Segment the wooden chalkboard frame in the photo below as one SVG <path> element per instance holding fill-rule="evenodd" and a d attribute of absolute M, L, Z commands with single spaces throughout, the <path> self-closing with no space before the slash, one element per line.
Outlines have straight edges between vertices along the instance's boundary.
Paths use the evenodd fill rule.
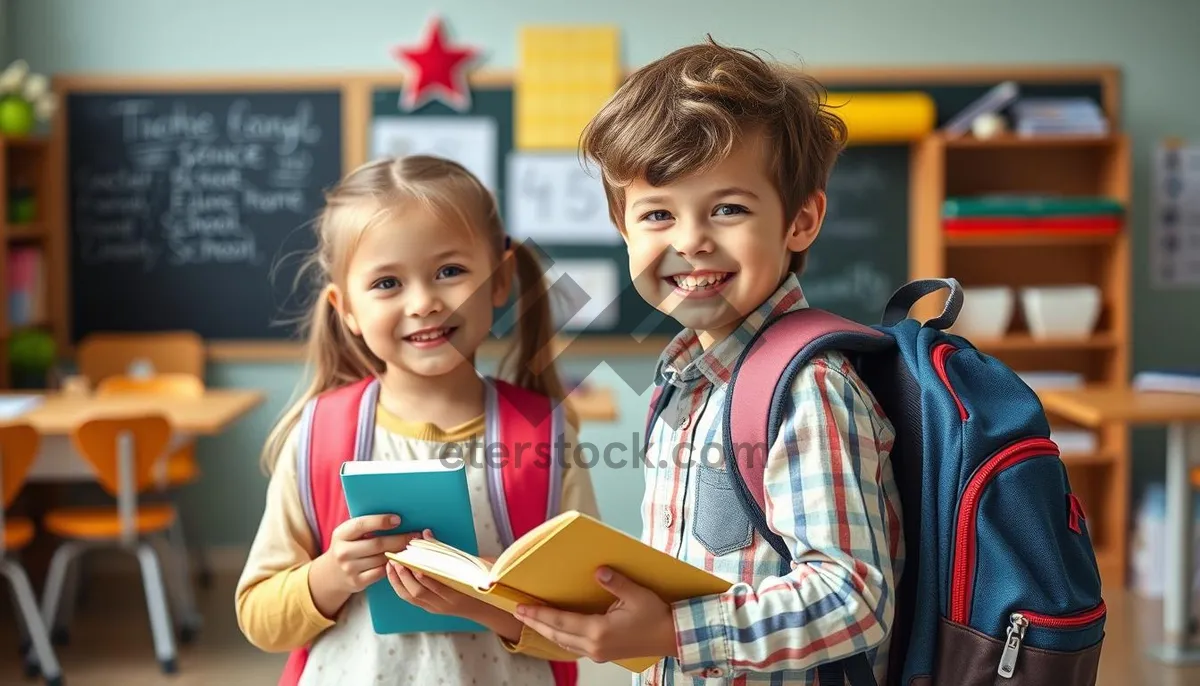
<path fill-rule="evenodd" d="M 341 72 L 324 74 L 190 75 L 163 74 L 142 76 L 70 74 L 55 76 L 51 85 L 61 102 L 71 93 L 100 93 L 126 90 L 234 92 L 238 90 L 283 91 L 307 89 L 340 90 L 342 106 L 342 155 L 343 173 L 367 161 L 371 126 L 372 94 L 378 89 L 399 88 L 405 82 L 399 72 Z M 1121 129 L 1120 92 L 1120 69 L 1112 64 L 1057 65 L 996 65 L 958 67 L 950 66 L 831 67 L 803 69 L 820 80 L 830 91 L 887 89 L 998 83 L 1007 80 L 1040 84 L 1097 83 L 1102 94 L 1102 106 L 1114 130 Z M 65 184 L 56 185 L 50 204 L 48 219 L 56 230 L 48 232 L 49 276 L 56 285 L 50 289 L 54 332 L 61 351 L 68 356 L 72 351 L 70 330 L 71 312 L 67 251 L 69 238 Z M 302 343 L 290 341 L 233 341 L 213 340 L 206 342 L 210 359 L 229 361 L 279 361 L 300 359 L 303 349 Z M 630 355 L 658 354 L 666 341 L 655 336 L 638 342 L 626 335 L 603 336 L 591 335 L 572 342 L 566 350 L 571 356 Z M 51 156 L 58 178 L 66 179 L 68 148 L 66 116 L 54 120 Z M 513 86 L 515 73 L 508 70 L 478 70 L 468 78 L 472 86 Z M 910 200 L 920 181 L 915 164 L 911 168 L 908 191 Z M 485 346 L 484 355 L 500 353 L 499 342 Z M 913 203 L 909 203 L 908 227 L 915 225 Z"/>

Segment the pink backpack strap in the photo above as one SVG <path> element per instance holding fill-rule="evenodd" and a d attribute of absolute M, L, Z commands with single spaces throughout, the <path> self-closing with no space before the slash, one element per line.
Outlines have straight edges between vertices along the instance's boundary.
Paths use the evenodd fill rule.
<path fill-rule="evenodd" d="M 761 329 L 742 354 L 731 376 L 725 404 L 724 436 L 725 458 L 739 494 L 759 533 L 786 559 L 792 558 L 790 552 L 780 537 L 770 530 L 765 518 L 766 496 L 764 486 L 764 474 L 767 455 L 777 436 L 782 419 L 780 414 L 794 377 L 812 357 L 826 350 L 863 351 L 890 346 L 893 340 L 883 332 L 820 309 L 806 308 L 780 315 Z"/>
<path fill-rule="evenodd" d="M 487 386 L 485 460 L 494 518 L 504 547 L 510 546 L 516 539 L 560 512 L 565 433 L 565 412 L 561 403 L 554 403 L 548 397 L 501 380 L 488 380 Z M 574 686 L 578 680 L 577 662 L 550 662 L 556 686 Z"/>
<path fill-rule="evenodd" d="M 784 540 L 770 528 L 765 516 L 766 498 L 764 475 L 768 453 L 778 434 L 782 421 L 781 413 L 790 392 L 791 381 L 814 356 L 828 350 L 863 352 L 891 347 L 894 339 L 886 333 L 819 309 L 806 308 L 781 315 L 765 325 L 747 347 L 734 369 L 725 401 L 724 456 L 735 491 L 759 534 L 787 561 L 793 558 Z M 819 684 L 843 684 L 847 675 L 855 685 L 874 684 L 873 673 L 864 652 L 817 668 Z"/>
<path fill-rule="evenodd" d="M 378 380 L 372 376 L 325 393 L 309 401 L 304 408 L 298 427 L 297 466 L 297 485 L 306 519 L 319 552 L 327 551 L 334 529 L 349 518 L 340 480 L 340 467 L 343 462 L 353 460 L 369 460 L 372 448 L 375 408 L 378 395 Z M 308 650 L 306 646 L 293 652 L 289 657 L 279 682 L 279 686 L 296 686 L 307 662 Z"/>

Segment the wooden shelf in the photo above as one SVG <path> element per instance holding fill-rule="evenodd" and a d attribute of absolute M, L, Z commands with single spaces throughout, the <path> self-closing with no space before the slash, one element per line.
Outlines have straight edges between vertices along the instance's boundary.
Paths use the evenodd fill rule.
<path fill-rule="evenodd" d="M 25 225 L 8 225 L 1 229 L 9 242 L 22 242 L 39 241 L 44 239 L 46 234 L 43 225 L 39 224 L 29 224 Z"/>
<path fill-rule="evenodd" d="M 1114 145 L 1119 141 L 1120 136 L 1110 135 L 1065 135 L 1043 136 L 1021 136 L 1010 133 L 990 138 L 982 139 L 969 135 L 958 137 L 942 137 L 945 146 L 950 149 L 1057 148 L 1082 147 L 1102 147 Z"/>
<path fill-rule="evenodd" d="M 985 352 L 992 351 L 1050 351 L 1073 350 L 1099 350 L 1117 347 L 1117 340 L 1113 335 L 1106 333 L 1100 333 L 1087 338 L 1038 339 L 1029 334 L 1014 334 L 998 339 L 985 339 L 971 340 L 972 344 L 977 348 Z"/>
<path fill-rule="evenodd" d="M 11 320 L 13 314 L 9 280 L 0 275 L 0 336 L 7 342 L 17 331 L 44 330 L 57 339 L 66 331 L 61 321 L 66 316 L 59 306 L 67 281 L 62 253 L 65 242 L 61 221 L 61 198 L 62 184 L 55 171 L 53 159 L 60 151 L 55 137 L 36 133 L 25 137 L 0 137 L 0 219 L 10 217 L 9 192 L 15 186 L 25 187 L 32 193 L 39 215 L 35 223 L 11 224 L 0 221 L 0 274 L 7 274 L 10 268 L 10 256 L 17 251 L 32 250 L 38 252 L 40 263 L 36 268 L 38 309 L 35 320 L 14 324 Z M 12 385 L 8 347 L 0 344 L 0 390 Z"/>
<path fill-rule="evenodd" d="M 1065 452 L 1060 455 L 1061 459 L 1067 466 L 1079 465 L 1083 466 L 1100 465 L 1108 465 L 1113 463 L 1120 459 L 1119 455 L 1110 452 L 1100 451 L 1087 452 L 1089 453 Z"/>

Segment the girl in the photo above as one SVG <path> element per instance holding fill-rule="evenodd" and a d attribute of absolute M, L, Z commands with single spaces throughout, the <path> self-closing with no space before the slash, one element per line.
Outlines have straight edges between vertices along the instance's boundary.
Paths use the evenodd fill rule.
<path fill-rule="evenodd" d="M 464 458 L 481 557 L 496 557 L 504 545 L 488 488 L 487 461 L 481 454 L 496 382 L 477 373 L 474 354 L 490 333 L 494 309 L 508 301 L 514 271 L 519 284 L 519 332 L 516 350 L 501 363 L 516 386 L 561 403 L 564 394 L 550 355 L 551 322 L 542 271 L 533 252 L 506 239 L 492 194 L 460 164 L 434 157 L 417 156 L 371 162 L 350 173 L 329 195 L 317 225 L 319 245 L 312 261 L 324 285 L 308 321 L 308 360 L 313 380 L 269 436 L 262 459 L 270 477 L 263 516 L 235 595 L 239 625 L 251 643 L 266 651 L 293 651 L 281 684 L 469 684 L 552 685 L 564 679 L 550 661 L 574 659 L 508 614 L 392 566 L 382 553 L 402 550 L 412 535 L 371 535 L 394 528 L 397 522 L 385 515 L 343 519 L 330 533 L 317 530 L 312 520 L 321 518 L 322 493 L 304 491 L 311 447 L 329 439 L 305 410 L 312 403 L 369 383 L 375 392 L 361 394 L 374 420 L 366 460 L 438 459 L 452 449 Z M 386 577 L 400 596 L 431 611 L 469 617 L 495 633 L 375 635 L 362 590 Z M 599 516 L 587 472 L 562 458 L 560 507 Z M 563 431 L 564 446 L 575 445 L 576 427 L 569 421 Z M 338 507 L 331 496 L 326 509 Z"/>

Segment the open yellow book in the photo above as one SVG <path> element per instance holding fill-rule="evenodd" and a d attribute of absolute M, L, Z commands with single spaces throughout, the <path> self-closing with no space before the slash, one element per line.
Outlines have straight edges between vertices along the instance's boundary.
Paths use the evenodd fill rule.
<path fill-rule="evenodd" d="M 652 590 L 667 602 L 724 592 L 732 586 L 730 582 L 648 546 L 635 538 L 580 512 L 568 511 L 551 519 L 524 535 L 500 555 L 493 564 L 440 542 L 420 539 L 412 541 L 404 551 L 386 555 L 402 565 L 429 575 L 453 588 L 511 613 L 520 604 L 546 605 L 573 612 L 603 614 L 616 599 L 595 580 L 595 571 L 602 566 L 608 566 L 638 584 Z M 651 666 L 662 656 L 649 656 L 615 662 L 636 674 Z"/>

